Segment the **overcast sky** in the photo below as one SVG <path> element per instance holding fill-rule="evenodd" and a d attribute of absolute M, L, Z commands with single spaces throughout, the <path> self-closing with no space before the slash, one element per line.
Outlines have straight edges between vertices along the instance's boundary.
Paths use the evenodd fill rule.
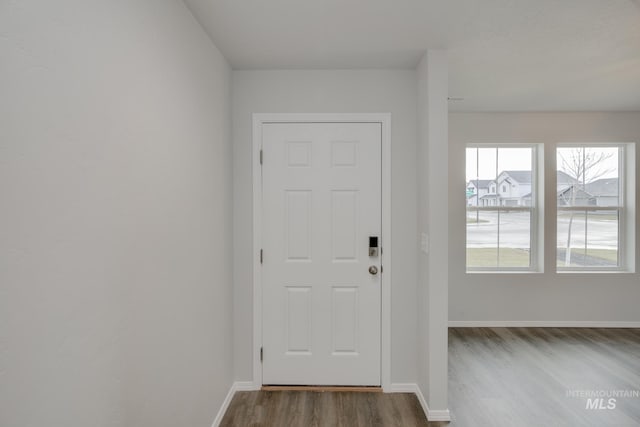
<path fill-rule="evenodd" d="M 506 148 L 500 147 L 498 151 L 496 148 L 467 148 L 466 177 L 467 182 L 474 179 L 495 179 L 500 172 L 507 170 L 531 170 L 532 166 L 532 152 L 531 148 Z M 603 160 L 601 169 L 608 172 L 600 177 L 618 177 L 618 147 L 601 147 L 589 149 L 607 153 L 611 156 L 604 161 Z M 561 148 L 558 150 L 565 155 L 565 158 L 570 158 L 574 149 L 570 148 Z M 558 154 L 558 162 L 561 167 L 560 157 Z"/>

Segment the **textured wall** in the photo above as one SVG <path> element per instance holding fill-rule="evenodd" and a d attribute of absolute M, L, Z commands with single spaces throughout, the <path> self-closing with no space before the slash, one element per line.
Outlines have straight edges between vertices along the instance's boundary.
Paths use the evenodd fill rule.
<path fill-rule="evenodd" d="M 391 382 L 415 382 L 417 321 L 416 316 L 416 175 L 416 108 L 417 98 L 415 72 L 410 70 L 289 70 L 285 71 L 234 71 L 233 76 L 234 197 L 234 335 L 235 375 L 238 380 L 252 380 L 251 348 L 252 338 L 252 177 L 251 162 L 252 130 L 252 113 L 343 113 L 390 112 L 392 116 L 392 257 L 393 261 L 392 280 L 392 357 Z"/>
<path fill-rule="evenodd" d="M 54 2 L 0 1 L 0 426 L 210 426 L 232 382 L 231 270 L 231 221 L 230 68 L 180 1 L 132 1 L 62 0 Z"/>
<path fill-rule="evenodd" d="M 640 311 L 637 303 L 640 299 L 640 275 L 638 271 L 640 252 L 636 248 L 636 273 L 585 274 L 556 272 L 555 263 L 556 228 L 555 189 L 551 184 L 551 191 L 545 193 L 544 256 L 544 273 L 526 274 L 465 274 L 465 197 L 450 197 L 449 202 L 450 221 L 449 234 L 449 259 L 459 261 L 450 263 L 449 321 L 488 322 L 495 321 L 572 322 L 576 321 L 597 322 L 640 322 Z M 452 113 L 449 120 L 449 178 L 451 194 L 462 194 L 465 187 L 465 145 L 469 143 L 538 143 L 544 145 L 545 165 L 545 182 L 555 182 L 555 148 L 557 143 L 617 142 L 636 143 L 640 142 L 640 113 L 585 112 L 581 113 Z M 636 213 L 635 241 L 639 241 L 637 197 L 635 203 L 630 206 Z M 636 182 L 627 183 L 637 190 L 640 174 L 636 173 Z"/>

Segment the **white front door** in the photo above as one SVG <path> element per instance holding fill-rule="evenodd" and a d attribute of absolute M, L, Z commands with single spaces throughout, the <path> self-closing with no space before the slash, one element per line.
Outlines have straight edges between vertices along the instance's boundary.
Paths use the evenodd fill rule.
<path fill-rule="evenodd" d="M 369 256 L 370 237 L 377 237 L 381 245 L 381 123 L 266 123 L 262 125 L 263 175 L 263 264 L 262 268 L 263 298 L 263 384 L 300 385 L 380 385 L 381 353 L 381 276 L 380 256 Z"/>

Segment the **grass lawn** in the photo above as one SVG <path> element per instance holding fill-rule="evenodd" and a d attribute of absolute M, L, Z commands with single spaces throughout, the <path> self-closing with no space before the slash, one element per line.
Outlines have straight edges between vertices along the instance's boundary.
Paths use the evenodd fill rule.
<path fill-rule="evenodd" d="M 618 251 L 615 249 L 587 249 L 586 256 L 606 261 L 607 263 L 611 263 L 614 266 L 618 263 Z M 581 257 L 585 254 L 583 249 L 574 248 L 571 253 Z M 563 256 L 561 260 L 559 256 L 558 263 L 558 267 L 565 267 L 566 265 Z M 573 264 L 572 262 L 571 266 L 580 266 L 577 264 Z"/>
<path fill-rule="evenodd" d="M 587 255 L 590 256 L 607 260 L 616 263 L 618 259 L 618 251 L 615 249 L 587 249 Z"/>
<path fill-rule="evenodd" d="M 467 266 L 472 268 L 475 267 L 486 267 L 484 268 L 498 267 L 497 262 L 497 248 L 467 248 Z M 500 248 L 500 260 L 499 267 L 528 267 L 530 260 L 528 251 L 522 249 L 508 248 Z M 616 249 L 588 249 L 586 255 L 591 258 L 603 260 L 608 264 L 615 266 L 618 262 Z M 580 259 L 584 259 L 584 250 L 577 249 L 573 249 L 572 253 Z M 563 258 L 559 257 L 557 267 L 562 267 L 566 266 Z M 577 263 L 570 266 L 580 266 Z"/>
<path fill-rule="evenodd" d="M 467 248 L 467 267 L 497 267 L 497 248 Z M 528 251 L 522 249 L 510 248 L 500 248 L 500 258 L 499 267 L 529 267 L 530 263 L 530 256 Z"/>
<path fill-rule="evenodd" d="M 490 222 L 488 220 L 480 219 L 468 216 L 467 219 L 467 224 L 486 223 Z"/>

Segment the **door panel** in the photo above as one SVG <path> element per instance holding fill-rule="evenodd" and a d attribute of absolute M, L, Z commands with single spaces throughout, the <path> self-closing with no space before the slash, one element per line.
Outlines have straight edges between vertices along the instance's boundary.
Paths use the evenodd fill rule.
<path fill-rule="evenodd" d="M 368 270 L 371 264 L 380 269 L 380 257 L 368 257 L 369 236 L 381 236 L 381 123 L 271 123 L 262 126 L 263 170 L 263 244 L 264 254 L 262 271 L 263 295 L 263 384 L 351 385 L 380 385 L 380 335 L 381 287 L 380 274 L 372 275 Z"/>

